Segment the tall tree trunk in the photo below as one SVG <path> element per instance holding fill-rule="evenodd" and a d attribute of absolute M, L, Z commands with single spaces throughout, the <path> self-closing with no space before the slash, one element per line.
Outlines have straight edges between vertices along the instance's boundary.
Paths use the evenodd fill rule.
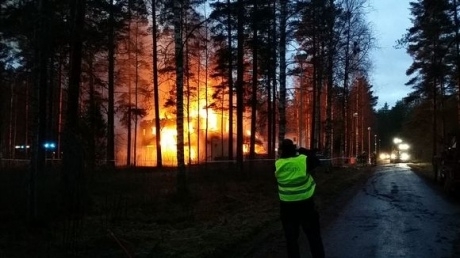
<path fill-rule="evenodd" d="M 208 31 L 208 22 L 206 21 L 205 33 L 206 40 L 205 45 L 206 43 L 205 50 L 205 98 L 206 116 L 205 137 L 204 141 L 205 143 L 205 160 L 207 165 L 208 157 L 208 149 L 207 145 L 208 141 L 208 136 L 209 118 L 208 97 L 208 68 L 209 70 L 208 63 L 208 57 L 209 59 L 208 52 L 208 36 L 209 38 Z M 223 132 L 222 128 L 221 130 L 221 134 L 223 134 Z M 221 119 L 221 125 L 223 120 L 224 119 Z M 223 138 L 223 135 L 222 136 L 221 138 Z M 224 101 L 223 99 L 222 102 Z M 223 144 L 222 147 L 223 149 Z"/>
<path fill-rule="evenodd" d="M 359 130 L 358 130 L 360 138 L 359 154 L 361 154 L 366 151 L 365 138 L 366 140 L 366 132 L 367 128 L 364 127 L 364 121 L 366 114 L 364 110 L 364 105 L 365 97 L 364 88 L 365 86 L 362 77 L 358 77 L 358 101 L 357 108 L 359 116 Z"/>
<path fill-rule="evenodd" d="M 232 19 L 231 4 L 230 0 L 227 0 L 228 15 L 227 20 L 227 27 L 228 61 L 228 76 L 229 98 L 229 119 L 228 142 L 228 156 L 229 160 L 233 160 L 233 120 L 234 122 L 233 113 L 233 97 L 234 93 L 233 88 L 234 88 L 233 81 L 233 59 L 232 40 L 231 21 Z"/>
<path fill-rule="evenodd" d="M 269 124 L 271 133 L 269 135 L 269 141 L 271 145 L 269 149 L 270 157 L 275 158 L 276 140 L 277 137 L 276 130 L 277 123 L 275 122 L 277 117 L 276 107 L 277 99 L 277 79 L 276 75 L 277 63 L 277 27 L 276 10 L 277 4 L 276 6 L 277 1 L 272 1 L 272 18 L 273 16 L 271 31 L 272 31 L 271 38 L 271 51 L 270 74 L 270 84 L 271 94 L 269 94 L 270 98 L 269 103 L 270 107 L 269 110 L 270 110 L 269 114 L 270 120 Z"/>
<path fill-rule="evenodd" d="M 244 100 L 243 98 L 244 84 L 243 78 L 244 74 L 244 28 L 243 24 L 244 14 L 244 9 L 243 0 L 238 0 L 238 8 L 237 6 L 238 14 L 237 42 L 237 107 L 237 163 L 240 170 L 242 172 L 243 164 L 243 143 L 243 122 Z"/>
<path fill-rule="evenodd" d="M 316 148 L 315 143 L 316 145 L 316 119 L 317 107 L 318 83 L 318 72 L 319 68 L 318 61 L 318 53 L 317 55 L 318 50 L 317 43 L 318 45 L 317 38 L 318 38 L 316 34 L 317 33 L 316 29 L 314 29 L 312 37 L 313 45 L 313 49 L 311 50 L 313 54 L 312 58 L 313 60 L 313 79 L 312 102 L 311 122 L 310 127 L 310 149 L 312 149 Z"/>
<path fill-rule="evenodd" d="M 139 80 L 138 57 L 139 53 L 138 44 L 138 27 L 139 23 L 137 19 L 136 18 L 136 22 L 135 43 L 135 94 L 134 92 L 135 97 L 135 101 L 134 105 L 135 105 L 134 124 L 134 136 L 133 151 L 134 155 L 133 160 L 133 165 L 136 166 L 137 164 L 137 138 L 138 118 L 139 114 L 138 110 L 138 86 Z"/>
<path fill-rule="evenodd" d="M 267 80 L 267 102 L 266 100 L 267 106 L 266 105 L 267 115 L 267 144 L 268 154 L 270 158 L 273 158 L 273 148 L 274 150 L 272 139 L 273 130 L 272 113 L 272 101 L 273 97 L 272 90 L 272 77 L 274 77 L 275 76 L 272 68 L 274 62 L 273 59 L 275 59 L 275 55 L 270 54 L 270 57 L 267 75 L 266 74 Z M 269 32 L 268 39 L 269 42 L 273 42 L 273 38 L 276 36 Z M 269 48 L 270 53 L 274 53 L 273 52 L 273 50 L 274 46 L 272 44 L 270 50 Z M 275 23 L 275 17 L 271 22 Z M 275 27 L 274 25 L 271 26 Z"/>
<path fill-rule="evenodd" d="M 200 164 L 200 140 L 201 130 L 200 126 L 201 122 L 200 108 L 201 110 L 200 95 L 201 92 L 200 87 L 201 67 L 201 45 L 202 44 L 198 43 L 199 48 L 198 50 L 199 54 L 199 58 L 197 61 L 197 90 L 196 95 L 197 111 L 196 125 L 197 127 L 197 133 L 195 134 L 196 138 L 196 153 L 197 155 L 196 164 Z M 205 80 L 207 79 L 206 77 Z"/>
<path fill-rule="evenodd" d="M 82 33 L 84 24 L 85 10 L 85 0 L 73 0 L 71 3 L 71 9 L 72 17 L 71 22 L 72 26 L 71 33 L 72 36 L 70 46 L 70 61 L 68 90 L 67 113 L 63 139 L 63 157 L 62 172 L 65 185 L 66 197 L 66 203 L 69 213 L 76 216 L 82 214 L 83 210 L 82 194 L 84 194 L 84 149 L 80 138 L 79 119 L 79 105 L 80 83 L 82 56 Z"/>
<path fill-rule="evenodd" d="M 335 14 L 334 16 L 335 9 L 334 4 L 334 0 L 329 0 L 329 11 L 327 23 L 328 25 L 328 36 L 327 43 L 328 41 L 327 51 L 328 55 L 327 66 L 327 80 L 326 111 L 326 132 L 325 147 L 324 154 L 327 156 L 332 157 L 333 151 L 333 146 L 332 142 L 333 138 L 332 117 L 332 97 L 333 85 L 334 57 L 335 53 L 334 42 L 334 26 Z"/>
<path fill-rule="evenodd" d="M 93 63 L 93 59 L 94 55 L 93 54 L 87 58 L 89 58 L 88 65 L 89 73 L 88 71 L 89 79 L 89 90 L 88 94 L 89 104 L 89 111 L 88 109 L 89 117 L 89 127 L 90 127 L 88 147 L 88 159 L 87 157 L 88 163 L 89 171 L 93 171 L 95 167 L 96 139 L 96 125 L 95 127 L 96 122 L 95 111 L 96 113 L 95 92 L 94 86 Z"/>
<path fill-rule="evenodd" d="M 183 18 L 183 13 L 181 1 L 174 1 L 174 28 L 175 50 L 176 78 L 176 89 L 177 99 L 176 103 L 177 113 L 176 121 L 177 131 L 177 164 L 178 168 L 177 179 L 177 191 L 179 195 L 184 194 L 187 190 L 186 173 L 185 169 L 184 156 L 184 132 L 183 123 L 184 119 L 183 94 L 184 79 L 183 68 L 184 64 L 183 61 L 184 57 L 183 50 L 182 28 Z"/>
<path fill-rule="evenodd" d="M 190 123 L 190 96 L 191 92 L 190 85 L 190 69 L 189 44 L 186 38 L 185 47 L 185 68 L 184 66 L 186 73 L 186 89 L 187 87 L 186 96 L 186 104 L 187 124 L 187 146 L 188 164 L 191 165 L 191 144 Z M 187 31 L 185 31 L 184 34 L 187 35 Z"/>
<path fill-rule="evenodd" d="M 304 72 L 305 72 L 303 64 L 305 60 L 302 60 L 304 59 L 300 60 L 300 64 L 299 93 L 300 96 L 299 101 L 299 107 L 297 120 L 298 128 L 298 138 L 297 145 L 300 146 L 307 146 L 304 142 L 304 136 L 303 138 L 304 133 L 303 126 L 305 117 L 303 109 L 304 99 L 304 91 L 307 90 L 304 84 Z"/>
<path fill-rule="evenodd" d="M 438 113 L 437 106 L 437 79 L 434 79 L 432 88 L 433 100 L 433 120 L 432 131 L 433 129 L 432 136 L 432 157 L 436 156 L 437 154 L 437 149 L 438 145 L 437 140 L 437 111 Z"/>
<path fill-rule="evenodd" d="M 114 0 L 110 0 L 109 21 L 108 47 L 108 100 L 107 123 L 108 128 L 107 131 L 107 145 L 106 162 L 109 168 L 115 168 L 115 163 L 114 148 L 115 144 L 114 139 L 115 137 L 114 130 L 114 72 L 115 56 L 114 52 L 115 48 L 114 29 Z"/>
<path fill-rule="evenodd" d="M 251 126 L 250 147 L 249 154 L 252 160 L 255 158 L 256 122 L 257 116 L 256 118 L 257 104 L 257 95 L 258 73 L 258 39 L 257 10 L 258 12 L 257 0 L 253 0 L 253 6 L 254 10 L 253 17 L 253 67 L 252 90 L 251 113 Z"/>
<path fill-rule="evenodd" d="M 46 121 L 47 121 L 45 139 L 46 142 L 50 142 L 52 140 L 54 141 L 55 132 L 53 127 L 54 121 L 54 112 L 53 114 L 54 106 L 54 92 L 55 82 L 53 76 L 54 78 L 54 72 L 55 68 L 54 63 L 54 54 L 51 53 L 51 49 L 48 52 L 49 57 L 50 57 L 48 62 L 47 69 L 47 82 L 48 86 L 47 91 L 47 109 L 46 116 L 47 114 Z M 48 157 L 45 157 L 45 161 L 46 159 Z"/>
<path fill-rule="evenodd" d="M 160 118 L 159 97 L 159 93 L 158 70 L 158 60 L 157 39 L 158 29 L 157 25 L 156 14 L 156 0 L 152 0 L 152 43 L 153 69 L 153 75 L 154 97 L 154 102 L 155 124 L 155 132 L 157 167 L 161 168 L 163 166 L 162 161 L 161 138 Z"/>
<path fill-rule="evenodd" d="M 321 109 L 322 105 L 321 100 L 322 93 L 324 81 L 324 64 L 323 60 L 324 56 L 324 43 L 322 40 L 323 37 L 321 37 L 321 42 L 318 43 L 320 44 L 319 48 L 320 54 L 319 52 L 318 69 L 318 75 L 317 80 L 318 78 L 317 91 L 315 105 L 316 105 L 315 110 L 315 131 L 314 133 L 315 137 L 314 148 L 318 149 L 322 147 L 323 147 L 322 136 L 324 136 L 320 133 L 323 131 L 322 128 L 322 122 Z"/>
<path fill-rule="evenodd" d="M 224 119 L 221 119 L 221 156 L 224 156 Z M 224 107 L 225 93 L 226 92 L 222 91 L 221 98 L 222 98 L 221 107 L 221 117 L 224 117 Z M 214 153 L 212 150 L 213 150 L 212 146 L 213 142 L 213 139 L 211 139 L 211 153 L 213 154 Z"/>
<path fill-rule="evenodd" d="M 33 106 L 34 114 L 34 137 L 32 145 L 32 159 L 29 173 L 28 196 L 28 217 L 30 222 L 36 221 L 39 217 L 41 213 L 38 206 L 39 195 L 38 191 L 40 183 L 40 177 L 43 176 L 45 163 L 45 150 L 43 146 L 46 133 L 46 123 L 47 83 L 48 49 L 47 24 L 48 26 L 47 17 L 48 0 L 38 0 L 38 25 L 36 29 L 35 42 L 36 40 L 35 59 L 36 64 L 34 73 L 36 78 L 34 86 L 35 86 Z"/>
<path fill-rule="evenodd" d="M 131 11 L 131 0 L 128 0 L 128 37 L 127 35 L 128 43 L 127 51 L 128 57 L 127 61 L 128 65 L 127 73 L 128 83 L 128 95 L 127 126 L 127 156 L 126 163 L 127 167 L 132 165 L 131 160 L 132 146 L 132 133 L 131 129 L 132 125 L 132 113 L 131 90 L 131 18 L 132 20 Z"/>
<path fill-rule="evenodd" d="M 15 78 L 10 84 L 10 92 L 9 115 L 9 129 L 8 142 L 9 140 L 8 148 L 9 158 L 14 159 L 15 155 L 14 151 L 15 152 L 13 140 L 13 133 L 16 129 L 15 125 L 14 127 L 13 117 L 15 117 L 15 104 L 14 98 L 15 94 L 15 87 L 17 87 L 17 79 Z"/>
<path fill-rule="evenodd" d="M 457 0 L 453 0 L 454 13 L 455 45 L 455 56 L 456 70 L 456 74 L 457 94 L 457 129 L 460 129 L 460 38 L 459 34 L 460 24 L 458 16 L 458 11 Z"/>
<path fill-rule="evenodd" d="M 280 59 L 279 57 L 280 62 L 279 66 L 280 68 L 279 77 L 280 85 L 278 106 L 279 114 L 278 144 L 281 143 L 285 137 L 286 129 L 286 65 L 286 48 L 287 26 L 287 7 L 288 1 L 280 0 L 280 41 L 279 45 L 280 53 L 279 51 Z"/>
<path fill-rule="evenodd" d="M 25 112 L 25 126 L 24 124 L 25 132 L 25 146 L 29 146 L 30 141 L 29 137 L 30 133 L 29 127 L 30 107 L 30 95 L 29 91 L 30 87 L 30 80 L 28 77 L 26 80 L 26 88 L 25 93 L 26 97 Z M 29 157 L 29 151 L 26 147 L 25 154 L 26 157 Z M 61 132 L 60 131 L 58 137 L 60 137 Z M 1 158 L 1 154 L 0 152 L 0 156 Z M 1 148 L 1 143 L 0 146 Z"/>
<path fill-rule="evenodd" d="M 61 160 L 61 154 L 62 146 L 61 141 L 62 133 L 63 129 L 62 131 L 63 124 L 62 126 L 63 108 L 63 87 L 62 78 L 64 59 L 62 56 L 64 54 L 60 53 L 59 56 L 59 62 L 58 83 L 59 97 L 58 101 L 59 105 L 58 110 L 58 115 L 57 136 L 57 158 Z M 28 106 L 27 104 L 27 108 L 26 117 L 28 113 Z M 26 135 L 26 142 L 28 137 Z M 26 121 L 28 120 L 27 118 Z M 26 132 L 28 131 L 27 129 Z M 26 144 L 27 146 L 27 141 Z"/>
<path fill-rule="evenodd" d="M 343 89 L 342 112 L 343 128 L 341 138 L 342 152 L 342 156 L 349 157 L 350 155 L 348 148 L 349 135 L 348 134 L 348 127 L 349 123 L 348 118 L 348 99 L 349 91 L 348 87 L 349 75 L 349 53 L 351 34 L 350 36 L 351 24 L 351 14 L 349 13 L 347 24 L 348 29 L 347 30 L 347 34 L 345 54 L 345 60 Z"/>
<path fill-rule="evenodd" d="M 268 85 L 267 86 L 267 137 L 267 141 L 268 141 L 267 145 L 268 153 L 270 158 L 273 158 L 272 154 L 273 154 L 272 134 L 274 133 L 272 129 L 273 129 L 273 125 L 272 118 L 273 118 L 272 113 L 272 85 L 272 76 L 275 76 L 270 73 L 267 76 Z"/>

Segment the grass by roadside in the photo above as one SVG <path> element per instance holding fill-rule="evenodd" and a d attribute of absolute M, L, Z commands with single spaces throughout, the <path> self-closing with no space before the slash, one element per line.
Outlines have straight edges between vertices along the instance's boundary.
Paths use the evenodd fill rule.
<path fill-rule="evenodd" d="M 434 178 L 434 174 L 432 164 L 427 162 L 423 163 L 424 162 L 420 162 L 418 163 L 412 163 L 408 164 L 415 173 L 424 179 L 428 182 L 430 186 L 434 187 L 437 191 L 456 200 L 460 200 L 460 190 L 458 186 L 451 189 L 451 191 L 447 192 L 446 191 L 443 187 L 443 183 L 437 182 L 435 182 Z"/>
<path fill-rule="evenodd" d="M 441 185 L 435 183 L 434 178 L 433 168 L 431 163 L 411 163 L 413 164 L 409 164 L 409 165 L 413 171 L 426 180 L 437 192 L 441 193 L 446 196 L 448 195 L 441 186 Z M 457 239 L 453 244 L 452 257 L 460 257 L 460 233 L 459 231 L 457 238 Z M 449 196 L 449 200 L 458 203 L 460 202 L 460 192 L 457 188 L 456 192 L 450 194 Z"/>
<path fill-rule="evenodd" d="M 373 173 L 375 167 L 365 167 L 334 168 L 330 171 L 323 168 L 316 172 L 315 179 L 317 188 L 315 199 L 320 215 L 321 223 L 322 227 L 325 227 L 339 215 L 340 211 L 350 198 L 365 184 L 367 180 Z M 280 240 L 284 241 L 284 237 L 281 230 L 281 225 L 279 221 L 278 199 L 276 198 L 274 206 L 276 211 L 271 222 L 264 227 L 256 231 L 244 241 L 236 242 L 232 247 L 232 252 L 224 252 L 218 253 L 215 257 L 235 258 L 248 257 L 278 257 L 277 255 L 280 250 L 278 245 Z M 282 248 L 282 255 L 284 255 L 284 248 Z"/>
<path fill-rule="evenodd" d="M 418 163 L 410 163 L 409 166 L 412 170 L 425 179 L 430 180 L 433 182 L 434 180 L 434 176 L 432 164 L 427 162 L 420 162 Z"/>
<path fill-rule="evenodd" d="M 83 217 L 70 219 L 59 214 L 62 201 L 59 190 L 58 172 L 48 172 L 41 196 L 47 198 L 41 203 L 46 210 L 42 226 L 31 229 L 25 226 L 24 221 L 27 201 L 26 174 L 23 170 L 1 173 L 0 206 L 6 208 L 0 214 L 4 222 L 0 229 L 0 256 L 5 257 L 162 257 L 217 257 L 223 254 L 238 253 L 242 243 L 258 244 L 253 239 L 264 239 L 262 232 L 278 222 L 278 199 L 272 161 L 249 166 L 247 171 L 240 174 L 231 168 L 195 167 L 188 170 L 189 197 L 178 201 L 174 194 L 176 179 L 174 171 L 154 171 L 150 169 L 103 171 L 87 176 L 89 201 Z M 317 189 L 317 201 L 320 211 L 324 213 L 336 204 L 337 198 L 346 198 L 343 194 L 367 179 L 373 170 L 370 166 L 360 168 L 336 168 L 328 172 L 319 170 L 316 175 Z"/>

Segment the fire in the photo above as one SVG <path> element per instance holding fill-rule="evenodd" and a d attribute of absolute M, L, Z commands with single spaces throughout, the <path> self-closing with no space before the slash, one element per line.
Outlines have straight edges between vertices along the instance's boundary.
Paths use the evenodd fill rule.
<path fill-rule="evenodd" d="M 207 160 L 220 159 L 224 159 L 228 154 L 228 121 L 225 119 L 226 113 L 217 113 L 215 110 L 195 109 L 197 111 L 190 111 L 190 117 L 184 117 L 184 156 L 186 164 L 193 164 Z M 162 154 L 163 164 L 173 166 L 177 164 L 176 153 L 177 155 L 177 139 L 176 120 L 174 116 L 171 118 L 164 118 L 160 119 L 160 123 L 161 127 L 160 132 L 161 137 L 160 142 Z M 154 120 L 146 121 L 144 131 L 151 132 L 150 137 L 144 134 L 145 138 L 142 141 L 146 143 L 143 155 L 145 162 L 138 165 L 154 166 L 156 162 L 156 151 L 155 140 L 157 136 L 154 124 Z M 255 139 L 255 154 L 265 154 L 266 152 L 263 139 L 256 132 Z M 244 137 L 243 152 L 245 155 L 249 153 L 250 149 L 251 130 L 247 129 L 244 132 Z M 245 123 L 245 128 L 249 127 L 250 120 Z M 232 139 L 236 142 L 236 136 Z M 236 124 L 234 123 L 234 132 Z"/>
<path fill-rule="evenodd" d="M 161 141 L 160 143 L 162 147 L 165 151 L 170 149 L 174 151 L 176 150 L 177 140 L 177 131 L 174 129 L 176 128 L 163 128 L 161 132 Z"/>
<path fill-rule="evenodd" d="M 157 138 L 160 137 L 161 154 L 163 165 L 172 166 L 177 165 L 177 141 L 175 95 L 175 90 L 174 73 L 159 73 L 159 103 L 160 108 L 159 117 L 155 117 L 153 106 L 153 98 L 144 98 L 142 94 L 135 96 L 135 92 L 150 92 L 153 86 L 148 82 L 152 81 L 151 67 L 141 65 L 137 71 L 133 70 L 135 60 L 142 60 L 149 65 L 151 52 L 134 57 L 134 53 L 131 53 L 131 58 L 118 58 L 129 61 L 117 63 L 120 74 L 124 73 L 126 79 L 117 86 L 119 92 L 125 92 L 125 102 L 147 111 L 147 116 L 138 119 L 136 126 L 132 125 L 129 130 L 136 130 L 138 138 L 132 139 L 131 146 L 127 146 L 128 128 L 121 126 L 117 127 L 118 140 L 117 159 L 119 164 L 123 164 L 127 157 L 126 153 L 130 152 L 137 166 L 155 166 L 157 162 Z M 234 140 L 233 146 L 236 146 L 236 135 L 228 136 L 230 126 L 236 133 L 236 114 L 232 115 L 235 119 L 231 125 L 229 121 L 228 93 L 222 91 L 217 95 L 215 86 L 222 83 L 220 79 L 212 78 L 203 72 L 203 64 L 200 58 L 195 59 L 190 58 L 188 68 L 190 76 L 183 79 L 187 82 L 184 86 L 184 157 L 186 163 L 195 163 L 218 159 L 225 159 L 229 157 L 229 138 Z M 244 124 L 244 153 L 249 153 L 249 140 L 251 135 L 250 126 L 250 118 Z M 255 152 L 259 154 L 266 153 L 263 141 L 256 134 L 256 141 Z M 138 41 L 143 43 L 137 47 L 151 45 L 151 37 L 139 37 Z M 170 44 L 159 37 L 157 43 L 166 49 Z M 169 64 L 161 59 L 158 64 L 160 70 Z M 141 89 L 140 82 L 145 82 L 143 91 L 138 91 L 135 89 Z M 159 123 L 160 135 L 157 135 L 156 127 Z M 124 44 L 117 47 L 124 50 Z M 249 113 L 244 116 L 249 118 Z"/>
<path fill-rule="evenodd" d="M 190 112 L 190 117 L 184 117 L 184 156 L 186 164 L 195 164 L 206 160 L 225 159 L 228 154 L 228 122 L 225 118 L 225 114 L 218 113 L 211 109 L 207 112 L 203 109 L 198 112 Z M 161 137 L 160 142 L 162 154 L 163 164 L 173 166 L 177 164 L 177 140 L 176 119 L 173 117 L 160 119 L 161 128 L 160 133 Z M 156 149 L 155 142 L 157 137 L 153 119 L 146 122 L 144 131 L 151 132 L 150 136 L 145 135 L 142 141 L 146 145 L 138 147 L 144 148 L 144 153 L 140 152 L 145 163 L 138 163 L 139 165 L 154 166 L 156 163 Z M 256 132 L 255 139 L 255 154 L 265 154 L 266 152 L 263 139 Z M 245 129 L 244 134 L 243 154 L 248 154 L 250 149 L 251 130 Z M 245 123 L 245 127 L 248 128 L 250 120 Z M 234 131 L 236 131 L 236 123 L 233 123 Z M 237 137 L 233 137 L 234 145 Z"/>
<path fill-rule="evenodd" d="M 256 154 L 263 154 L 267 153 L 267 151 L 264 146 L 262 141 L 261 141 L 259 137 L 256 136 L 256 139 L 255 150 L 254 150 Z M 250 150 L 250 146 L 248 141 L 247 143 L 243 144 L 243 153 L 248 154 Z"/>
<path fill-rule="evenodd" d="M 206 128 L 207 125 L 208 130 L 213 131 L 217 131 L 219 130 L 218 125 L 218 117 L 214 110 L 209 108 L 207 111 L 205 108 L 201 108 L 198 113 L 195 109 L 191 111 L 190 112 L 190 117 L 194 119 L 198 119 L 199 116 L 200 120 L 201 120 L 200 124 L 200 128 Z"/>
<path fill-rule="evenodd" d="M 207 125 L 209 130 L 214 131 L 218 131 L 218 120 L 217 116 L 214 111 L 215 110 L 210 110 L 208 113 L 209 116 L 206 116 L 206 111 L 207 110 L 203 109 L 199 112 L 202 114 L 204 113 L 204 115 L 205 116 L 201 115 L 203 117 L 207 117 L 208 119 Z M 203 120 L 204 124 L 203 126 L 206 126 L 206 119 Z"/>

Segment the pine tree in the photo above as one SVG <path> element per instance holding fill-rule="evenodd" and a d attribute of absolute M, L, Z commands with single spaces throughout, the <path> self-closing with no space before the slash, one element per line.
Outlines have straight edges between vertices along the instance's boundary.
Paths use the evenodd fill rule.
<path fill-rule="evenodd" d="M 286 69 L 287 65 L 286 58 L 287 38 L 287 34 L 288 10 L 288 1 L 280 0 L 279 31 L 279 66 L 280 71 L 279 79 L 280 83 L 279 90 L 279 97 L 278 106 L 279 118 L 278 141 L 279 144 L 284 140 L 286 132 L 286 76 Z"/>
<path fill-rule="evenodd" d="M 114 94 L 114 84 L 115 56 L 115 33 L 114 0 L 110 0 L 109 10 L 108 25 L 108 37 L 107 41 L 108 51 L 108 97 L 107 124 L 107 144 L 106 163 L 108 167 L 113 168 L 115 167 L 115 147 L 114 118 L 115 114 L 114 101 L 115 103 Z"/>
<path fill-rule="evenodd" d="M 432 101 L 432 116 L 433 120 L 432 135 L 432 151 L 433 155 L 437 154 L 439 146 L 438 137 L 438 118 L 439 96 L 441 96 L 441 88 L 445 80 L 448 69 L 444 60 L 449 48 L 448 37 L 452 23 L 447 14 L 448 8 L 448 1 L 444 0 L 439 1 L 429 0 L 420 0 L 415 2 L 411 2 L 411 13 L 413 17 L 413 27 L 410 28 L 405 39 L 408 43 L 407 52 L 413 57 L 414 61 L 407 71 L 407 75 L 413 76 L 407 85 L 412 86 L 417 94 Z"/>
<path fill-rule="evenodd" d="M 83 0 L 75 0 L 71 2 L 71 27 L 72 37 L 70 43 L 70 62 L 69 75 L 68 98 L 68 105 L 66 115 L 66 121 L 64 129 L 63 142 L 63 150 L 64 154 L 62 164 L 63 177 L 65 186 L 67 211 L 75 215 L 80 215 L 83 211 L 83 195 L 84 183 L 83 146 L 80 138 L 81 134 L 79 122 L 79 99 L 83 41 L 82 37 L 84 25 L 84 20 L 86 8 L 86 2 Z"/>
<path fill-rule="evenodd" d="M 158 70 L 158 47 L 157 42 L 158 36 L 157 13 L 157 0 L 151 0 L 151 8 L 152 30 L 152 68 L 153 80 L 154 102 L 155 124 L 156 145 L 156 149 L 157 167 L 161 168 L 163 166 L 161 144 L 160 118 L 159 93 Z"/>
<path fill-rule="evenodd" d="M 224 94 L 228 93 L 228 108 L 229 120 L 228 143 L 228 158 L 232 161 L 234 152 L 233 141 L 234 107 L 233 99 L 234 93 L 234 83 L 233 72 L 235 68 L 236 53 L 234 43 L 237 24 L 234 22 L 237 21 L 235 3 L 233 3 L 229 0 L 227 0 L 225 4 L 218 1 L 211 4 L 213 10 L 209 17 L 213 22 L 211 29 L 213 42 L 216 42 L 217 47 L 215 59 L 217 60 L 217 64 L 213 78 L 218 76 L 224 79 L 223 84 L 216 86 L 216 90 Z"/>

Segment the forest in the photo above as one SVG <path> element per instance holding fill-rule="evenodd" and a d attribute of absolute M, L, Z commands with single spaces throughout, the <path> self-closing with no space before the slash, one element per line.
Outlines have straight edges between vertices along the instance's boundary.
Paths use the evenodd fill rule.
<path fill-rule="evenodd" d="M 364 15 L 365 1 L 259 1 L 184 1 L 176 6 L 174 1 L 131 1 L 86 1 L 82 2 L 26 1 L 6 1 L 2 7 L 2 96 L 2 156 L 7 159 L 30 158 L 36 153 L 36 162 L 42 162 L 43 158 L 58 159 L 65 153 L 67 139 L 84 150 L 87 166 L 92 167 L 101 164 L 124 166 L 181 166 L 185 164 L 197 164 L 218 159 L 241 161 L 246 158 L 274 157 L 278 140 L 286 137 L 293 138 L 298 145 L 321 150 L 327 156 L 345 156 L 362 151 L 367 142 L 366 131 L 375 124 L 373 110 L 377 100 L 368 79 L 369 52 L 375 43 Z M 358 149 L 351 142 L 360 142 Z"/>
<path fill-rule="evenodd" d="M 371 50 L 378 47 L 367 11 L 371 8 L 367 0 L 68 0 L 6 0 L 0 2 L 0 166 L 11 181 L 22 190 L 19 198 L 24 205 L 16 209 L 32 224 L 49 215 L 46 209 L 51 202 L 64 218 L 65 244 L 75 245 L 82 219 L 93 207 L 105 207 L 105 220 L 128 218 L 127 211 L 133 195 L 123 195 L 124 187 L 144 189 L 140 181 L 166 180 L 160 188 L 139 197 L 143 205 L 166 193 L 175 192 L 183 197 L 195 187 L 196 180 L 224 180 L 212 175 L 195 175 L 195 170 L 234 172 L 239 181 L 259 162 L 272 164 L 277 155 L 277 143 L 288 137 L 300 146 L 315 150 L 337 166 L 351 163 L 351 156 L 391 149 L 391 138 L 397 134 L 410 142 L 417 158 L 427 160 L 440 151 L 449 134 L 458 130 L 460 121 L 460 45 L 457 0 L 419 0 L 410 2 L 413 24 L 395 45 L 406 50 L 413 57 L 413 64 L 404 71 L 409 77 L 407 84 L 414 91 L 393 106 L 376 110 L 378 97 L 373 91 Z M 106 182 L 110 196 L 97 192 L 102 199 L 97 201 L 92 196 Z M 130 181 L 130 185 L 120 185 L 123 180 Z M 54 196 L 50 189 L 55 189 L 59 196 Z M 129 179 L 129 173 L 139 175 Z"/>

